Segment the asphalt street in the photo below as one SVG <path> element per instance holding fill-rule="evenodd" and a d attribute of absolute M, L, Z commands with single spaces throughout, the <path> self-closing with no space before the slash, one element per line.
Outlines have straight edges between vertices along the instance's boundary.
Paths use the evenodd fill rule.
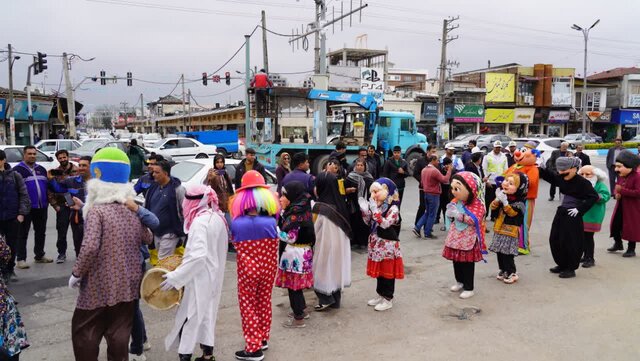
<path fill-rule="evenodd" d="M 418 202 L 417 183 L 412 179 L 407 182 L 402 211 L 404 221 L 401 236 L 406 278 L 397 282 L 393 309 L 380 313 L 367 306 L 366 301 L 375 295 L 375 281 L 365 276 L 366 252 L 352 252 L 353 284 L 344 292 L 342 309 L 321 313 L 312 313 L 305 329 L 292 330 L 281 327 L 290 312 L 286 290 L 275 289 L 273 295 L 274 312 L 270 348 L 266 353 L 266 360 L 365 360 L 374 359 L 421 360 L 615 360 L 640 360 L 638 332 L 640 288 L 636 285 L 640 267 L 640 258 L 623 259 L 620 254 L 608 254 L 605 249 L 610 246 L 608 227 L 614 201 L 609 202 L 603 230 L 596 235 L 596 268 L 578 270 L 576 279 L 563 280 L 547 271 L 553 264 L 548 245 L 548 234 L 558 201 L 548 202 L 548 183 L 541 181 L 532 230 L 532 254 L 515 258 L 520 279 L 516 284 L 507 285 L 495 280 L 497 268 L 495 255 L 489 254 L 486 263 L 476 263 L 475 297 L 463 301 L 448 289 L 454 282 L 452 265 L 441 256 L 445 234 L 436 226 L 437 240 L 418 239 L 410 232 Z M 74 259 L 73 250 L 68 250 L 66 264 L 32 264 L 29 270 L 17 270 L 19 281 L 9 286 L 18 301 L 32 346 L 22 354 L 21 360 L 73 360 L 70 336 L 70 323 L 77 292 L 66 287 Z M 217 360 L 232 360 L 234 352 L 244 347 L 238 306 L 234 254 L 230 254 L 226 266 L 222 300 L 218 317 L 215 352 Z M 164 338 L 172 326 L 175 310 L 159 312 L 143 306 L 148 335 L 152 346 L 146 357 L 154 361 L 177 360 L 176 352 L 164 350 Z M 46 250 L 48 256 L 55 258 L 55 214 L 49 211 Z M 310 290 L 306 294 L 308 306 L 313 306 L 317 300 Z M 29 262 L 33 262 L 32 237 L 29 241 Z M 593 158 L 594 164 L 603 168 L 604 158 Z M 106 360 L 104 343 L 101 350 L 101 360 Z"/>

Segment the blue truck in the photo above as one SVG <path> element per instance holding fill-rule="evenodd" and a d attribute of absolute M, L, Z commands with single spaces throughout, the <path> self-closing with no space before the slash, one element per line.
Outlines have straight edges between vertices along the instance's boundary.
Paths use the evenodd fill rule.
<path fill-rule="evenodd" d="M 212 130 L 208 131 L 201 131 L 181 132 L 177 135 L 194 139 L 204 144 L 211 145 L 215 145 L 217 148 L 217 152 L 227 157 L 238 153 L 239 149 L 238 142 L 238 130 Z"/>
<path fill-rule="evenodd" d="M 363 126 L 364 134 L 359 137 L 344 137 L 350 140 L 347 144 L 347 157 L 349 162 L 357 157 L 358 148 L 373 144 L 385 160 L 390 155 L 394 146 L 400 146 L 402 150 L 402 156 L 408 161 L 411 173 L 416 161 L 425 154 L 428 143 L 425 135 L 417 132 L 415 116 L 411 113 L 379 110 L 376 99 L 370 95 L 364 94 L 308 89 L 275 87 L 269 90 L 269 98 L 276 98 L 269 100 L 270 104 L 276 104 L 278 96 L 293 97 L 297 96 L 312 100 L 324 100 L 336 104 L 355 104 L 363 110 L 355 117 Z M 334 144 L 303 143 L 276 143 L 269 141 L 261 141 L 249 134 L 246 136 L 247 146 L 255 149 L 258 160 L 268 168 L 273 169 L 277 166 L 277 160 L 283 151 L 292 154 L 303 151 L 309 155 L 312 173 L 319 174 L 329 159 L 330 154 L 335 148 Z M 263 122 L 266 118 L 251 119 L 252 122 Z M 251 127 L 247 126 L 247 130 L 251 131 Z"/>

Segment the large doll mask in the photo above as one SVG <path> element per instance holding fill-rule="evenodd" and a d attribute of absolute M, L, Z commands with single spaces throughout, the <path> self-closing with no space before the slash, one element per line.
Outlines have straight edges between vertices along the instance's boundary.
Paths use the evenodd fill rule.
<path fill-rule="evenodd" d="M 451 191 L 454 197 L 458 200 L 466 204 L 468 200 L 470 195 L 470 192 L 466 185 L 456 179 L 454 179 L 451 183 Z"/>

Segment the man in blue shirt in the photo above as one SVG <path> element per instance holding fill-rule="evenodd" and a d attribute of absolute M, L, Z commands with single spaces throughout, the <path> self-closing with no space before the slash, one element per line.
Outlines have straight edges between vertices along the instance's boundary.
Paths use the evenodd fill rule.
<path fill-rule="evenodd" d="M 313 197 L 315 197 L 314 193 L 314 189 L 315 177 L 307 172 L 310 166 L 309 162 L 309 158 L 307 154 L 302 152 L 298 152 L 292 156 L 291 165 L 292 171 L 283 178 L 281 187 L 283 187 L 289 183 L 294 181 L 298 181 L 304 184 L 308 193 Z"/>

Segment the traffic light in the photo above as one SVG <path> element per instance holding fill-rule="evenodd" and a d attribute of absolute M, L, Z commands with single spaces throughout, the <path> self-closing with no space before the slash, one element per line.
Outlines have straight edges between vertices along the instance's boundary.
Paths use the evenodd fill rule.
<path fill-rule="evenodd" d="M 226 85 L 230 85 L 231 83 L 231 81 L 230 72 L 225 72 L 225 79 Z"/>
<path fill-rule="evenodd" d="M 36 62 L 37 73 L 40 73 L 47 69 L 48 69 L 47 62 L 47 54 L 39 52 L 37 52 L 37 64 Z"/>
<path fill-rule="evenodd" d="M 106 73 L 103 69 L 101 72 L 100 70 L 100 84 L 102 85 L 106 85 Z"/>
<path fill-rule="evenodd" d="M 132 72 L 127 72 L 127 86 L 132 86 Z"/>
<path fill-rule="evenodd" d="M 216 75 L 212 76 L 212 81 L 216 83 L 219 83 L 220 81 L 220 77 L 219 75 Z"/>
<path fill-rule="evenodd" d="M 207 81 L 208 81 L 207 77 L 207 73 L 205 72 L 203 72 L 202 75 L 202 84 L 205 86 L 207 86 Z"/>

